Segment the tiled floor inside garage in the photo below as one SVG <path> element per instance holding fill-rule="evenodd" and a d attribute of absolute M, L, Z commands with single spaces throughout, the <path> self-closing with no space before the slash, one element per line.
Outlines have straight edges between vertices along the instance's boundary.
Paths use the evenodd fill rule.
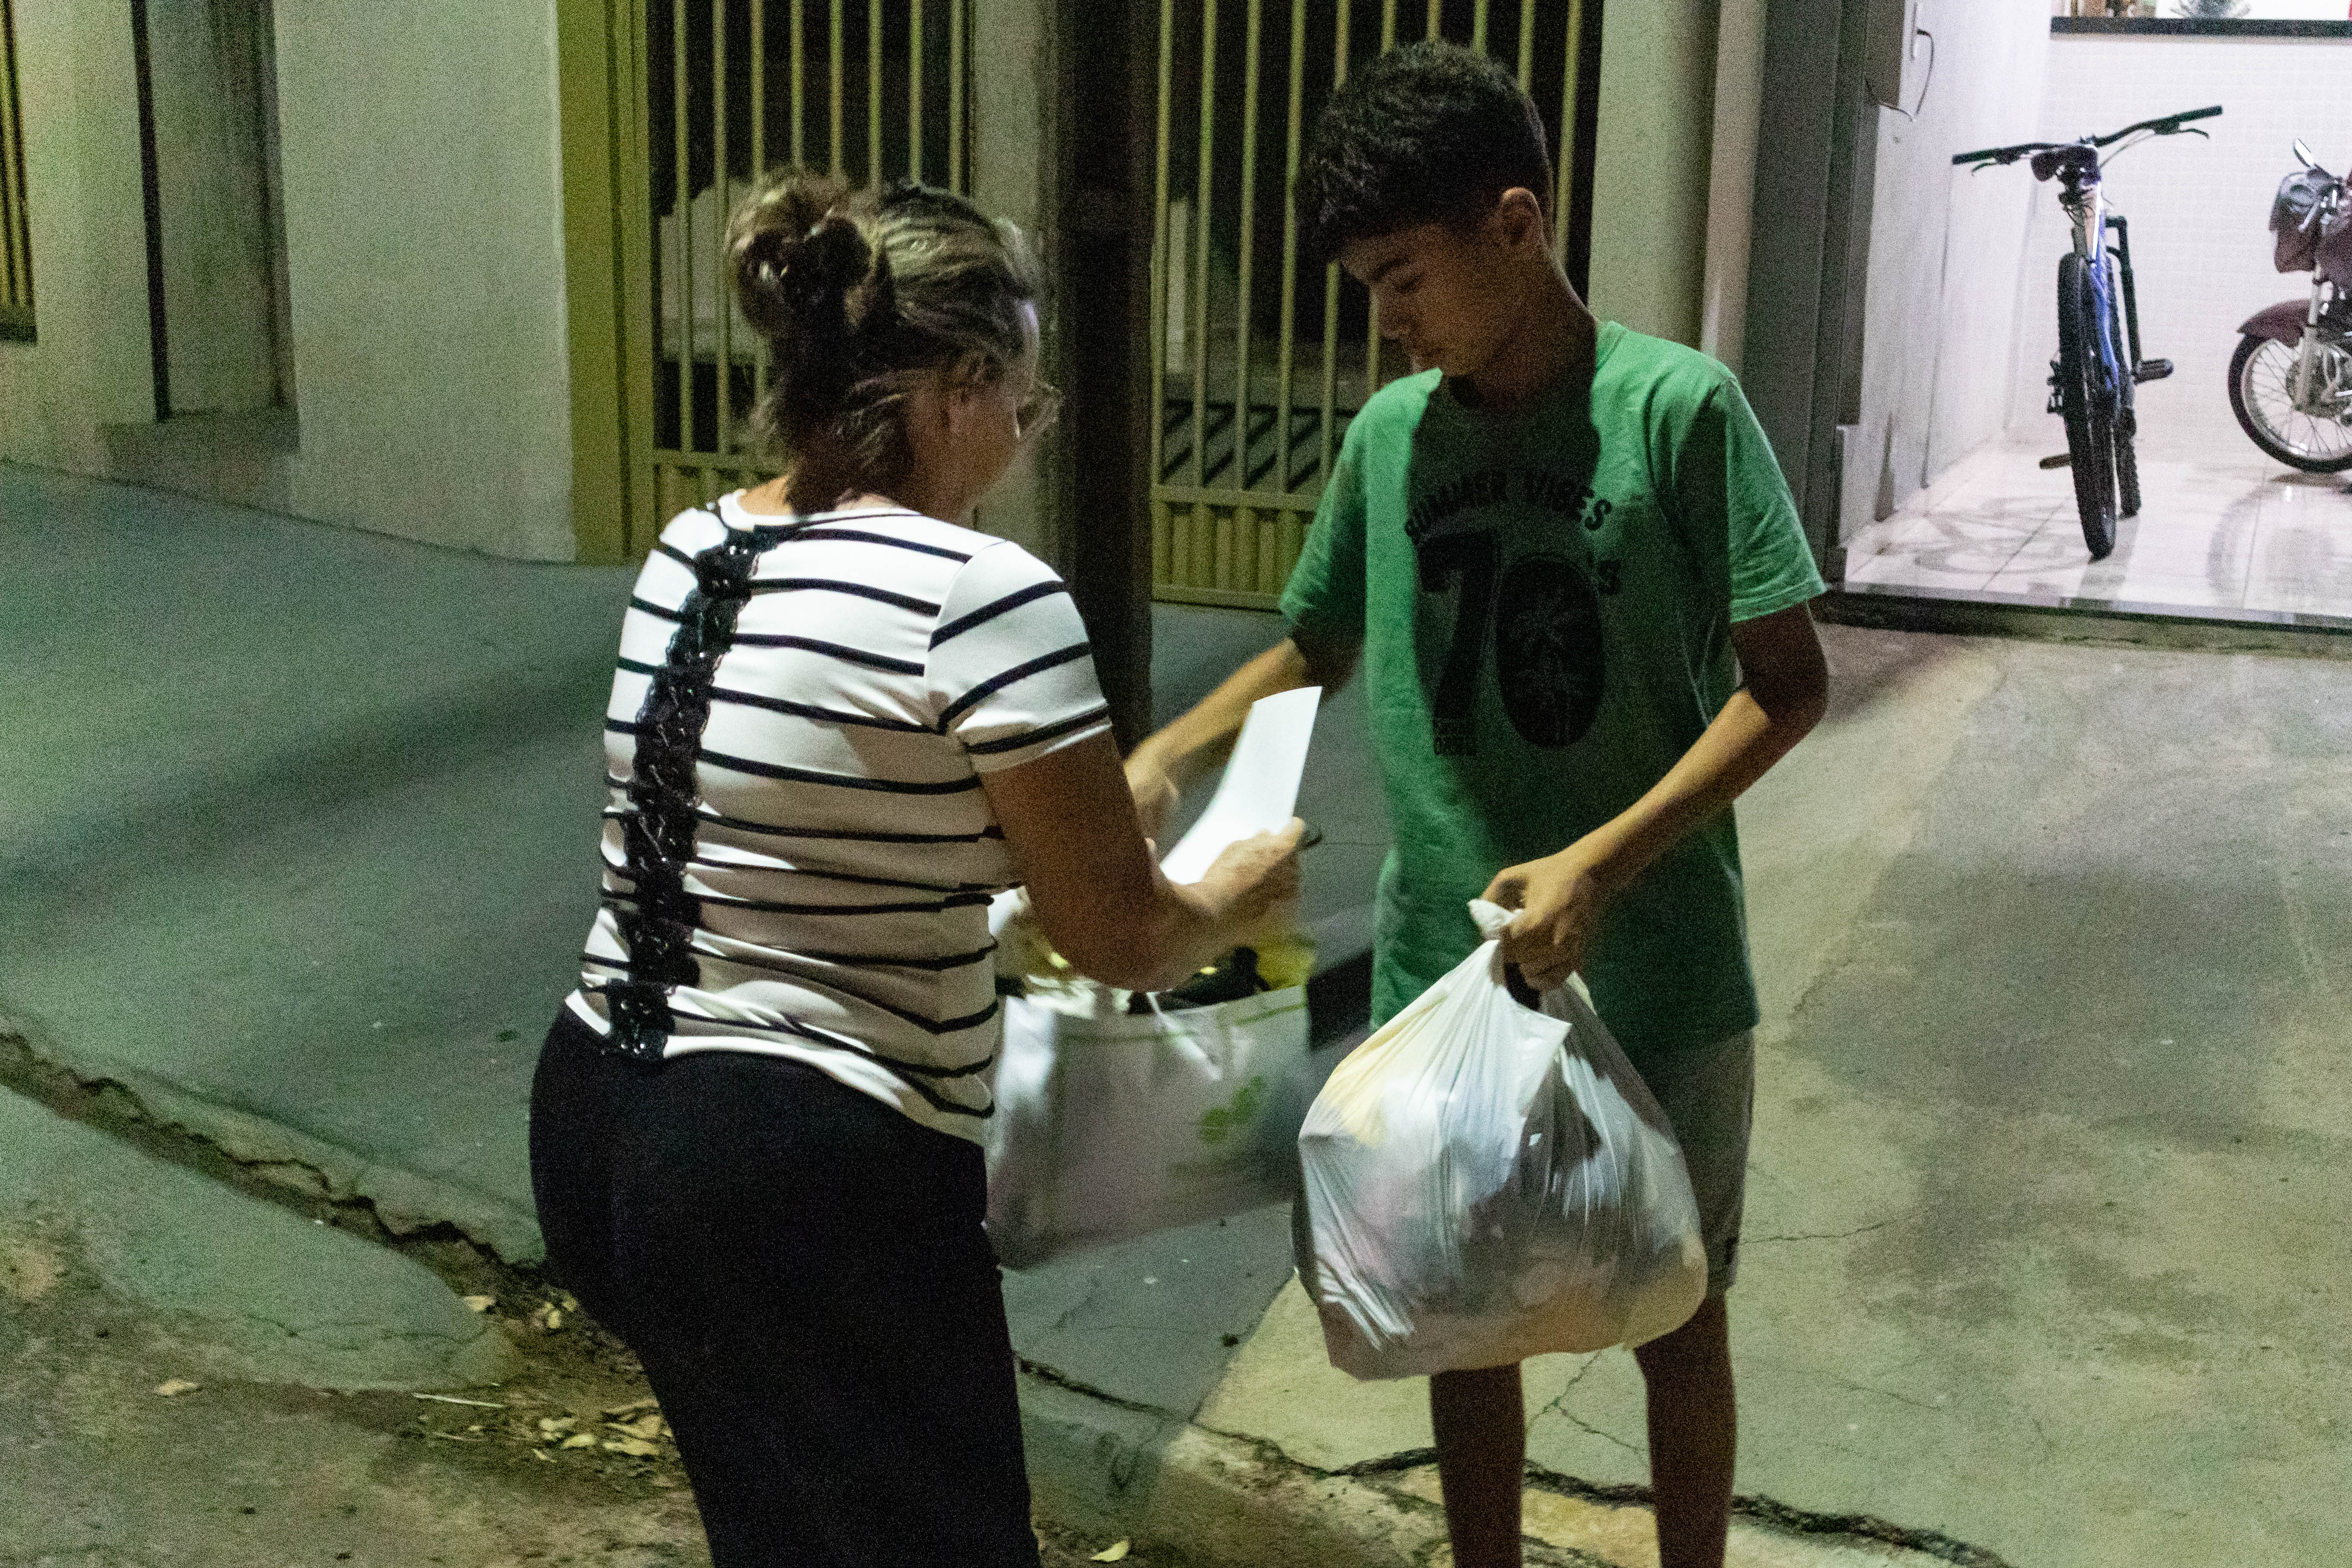
<path fill-rule="evenodd" d="M 2043 447 L 2003 441 L 1984 446 L 1955 465 L 1891 517 L 1866 526 L 1847 546 L 1846 585 L 1885 593 L 1914 591 L 2017 601 L 2244 616 L 2248 620 L 2352 622 L 2352 475 L 2309 476 L 2284 468 L 2249 447 L 2243 457 L 2169 458 L 2142 451 L 2142 513 L 2121 523 L 2116 551 L 2101 563 L 2090 561 L 2076 516 L 2069 472 L 2039 468 Z"/>

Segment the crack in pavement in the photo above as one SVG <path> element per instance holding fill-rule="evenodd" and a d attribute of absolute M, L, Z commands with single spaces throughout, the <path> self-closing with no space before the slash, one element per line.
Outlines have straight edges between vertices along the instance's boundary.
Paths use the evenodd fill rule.
<path fill-rule="evenodd" d="M 1843 1231 L 1793 1234 L 1743 1238 L 1740 1245 L 1750 1248 L 1774 1243 L 1846 1239 L 1883 1229 L 1896 1222 L 1898 1216 Z"/>

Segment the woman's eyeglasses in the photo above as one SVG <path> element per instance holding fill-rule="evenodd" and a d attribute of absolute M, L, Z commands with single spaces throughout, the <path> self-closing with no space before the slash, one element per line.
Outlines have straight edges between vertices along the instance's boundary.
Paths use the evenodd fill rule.
<path fill-rule="evenodd" d="M 1061 395 L 1057 389 L 1040 381 L 1033 382 L 1029 391 L 1016 405 L 1013 415 L 1016 440 L 1025 442 L 1041 434 L 1053 423 L 1058 413 Z"/>

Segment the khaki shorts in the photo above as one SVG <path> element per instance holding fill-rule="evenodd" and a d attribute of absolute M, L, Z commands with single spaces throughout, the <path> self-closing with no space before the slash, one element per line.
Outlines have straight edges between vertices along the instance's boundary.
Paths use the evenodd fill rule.
<path fill-rule="evenodd" d="M 1708 1261 L 1708 1297 L 1722 1297 L 1736 1280 L 1753 1105 L 1754 1032 L 1747 1030 L 1707 1045 L 1647 1053 L 1635 1065 L 1675 1131 L 1683 1151 L 1697 1205 L 1701 1232 Z"/>

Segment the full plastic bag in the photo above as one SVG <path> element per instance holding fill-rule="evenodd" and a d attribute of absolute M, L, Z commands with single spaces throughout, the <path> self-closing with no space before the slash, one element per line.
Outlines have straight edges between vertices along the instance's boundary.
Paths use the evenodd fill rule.
<path fill-rule="evenodd" d="M 1257 975 L 1288 983 L 1208 1005 L 1177 1006 L 1173 998 L 1128 992 L 1087 979 L 1054 953 L 1018 891 L 1001 896 L 991 913 L 1001 982 L 1021 993 L 1003 999 L 1002 1045 L 992 1083 L 996 1107 L 986 1134 L 989 1193 L 987 1228 L 1001 1261 L 1016 1269 L 1158 1230 L 1222 1218 L 1289 1196 L 1296 1188 L 1295 1138 L 1312 1092 L 1305 980 L 1314 960 L 1303 934 L 1253 950 Z M 1295 806 L 1321 691 L 1305 687 L 1255 703 L 1206 811 L 1161 863 L 1171 882 L 1197 882 L 1227 844 L 1286 823 Z"/>
<path fill-rule="evenodd" d="M 1543 994 L 1540 1012 L 1512 998 L 1496 939 L 1512 916 L 1494 904 L 1473 903 L 1472 914 L 1490 940 L 1368 1040 L 1337 1068 L 1307 1113 L 1298 1140 L 1305 1198 L 1299 1260 L 1302 1280 L 1318 1310 L 1331 1362 L 1359 1378 L 1391 1378 L 1507 1364 L 1538 1354 L 1643 1343 L 1683 1325 L 1703 1301 L 1707 1272 L 1695 1200 L 1681 1151 L 1653 1096 L 1580 993 L 1571 986 Z"/>
<path fill-rule="evenodd" d="M 1204 1007 L 1171 1009 L 1148 997 L 1140 1012 L 1129 1011 L 1129 993 L 1083 981 L 1004 1000 L 1003 1038 L 994 1086 L 997 1108 L 987 1136 L 989 1186 L 987 1228 L 1001 1261 L 1014 1269 L 1165 1228 L 1227 1217 L 1290 1195 L 1296 1184 L 1292 1150 L 1307 1097 L 1308 1023 L 1304 987 L 1290 987 Z"/>

